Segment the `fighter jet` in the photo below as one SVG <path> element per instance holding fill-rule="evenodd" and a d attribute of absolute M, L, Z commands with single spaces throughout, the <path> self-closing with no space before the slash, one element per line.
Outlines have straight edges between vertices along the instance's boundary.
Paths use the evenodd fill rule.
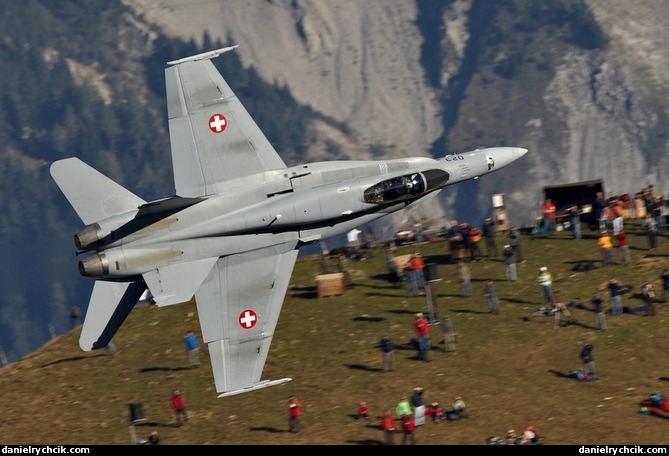
<path fill-rule="evenodd" d="M 80 275 L 95 279 L 79 342 L 82 351 L 105 348 L 140 298 L 164 306 L 188 302 L 194 295 L 203 339 L 207 345 L 218 397 L 230 396 L 286 382 L 292 379 L 260 380 L 300 246 L 341 234 L 436 195 L 442 188 L 500 170 L 525 155 L 528 149 L 516 147 L 493 147 L 436 158 L 420 157 L 371 161 L 330 161 L 287 166 L 210 60 L 237 47 L 232 46 L 169 62 L 165 70 L 168 113 L 175 196 L 148 202 L 74 157 L 56 161 L 49 167 L 52 177 L 85 225 L 74 237 Z"/>

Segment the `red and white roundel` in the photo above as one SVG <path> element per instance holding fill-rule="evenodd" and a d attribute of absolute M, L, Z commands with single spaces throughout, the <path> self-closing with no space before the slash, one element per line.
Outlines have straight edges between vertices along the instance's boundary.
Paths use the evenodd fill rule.
<path fill-rule="evenodd" d="M 241 312 L 238 318 L 240 326 L 245 329 L 250 329 L 254 327 L 258 320 L 257 314 L 251 309 L 248 309 Z"/>
<path fill-rule="evenodd" d="M 209 120 L 209 126 L 210 130 L 214 133 L 221 133 L 226 129 L 227 125 L 227 119 L 221 114 L 218 113 L 211 116 Z"/>

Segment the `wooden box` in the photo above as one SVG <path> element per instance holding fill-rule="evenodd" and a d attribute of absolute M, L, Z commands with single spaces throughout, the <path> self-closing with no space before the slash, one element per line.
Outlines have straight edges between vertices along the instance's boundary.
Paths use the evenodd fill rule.
<path fill-rule="evenodd" d="M 407 254 L 405 255 L 399 255 L 394 257 L 395 264 L 398 272 L 398 274 L 402 275 L 407 262 L 411 259 L 411 254 Z"/>
<path fill-rule="evenodd" d="M 337 272 L 339 273 L 321 274 L 315 277 L 318 298 L 339 295 L 343 295 L 345 291 L 345 277 L 343 272 Z"/>

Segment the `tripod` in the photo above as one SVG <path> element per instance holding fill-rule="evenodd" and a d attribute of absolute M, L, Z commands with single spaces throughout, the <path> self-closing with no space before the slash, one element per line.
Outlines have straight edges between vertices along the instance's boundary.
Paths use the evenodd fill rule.
<path fill-rule="evenodd" d="M 572 323 L 576 320 L 572 316 L 570 312 L 563 303 L 556 303 L 554 306 L 552 311 L 554 315 L 554 329 L 559 327 L 561 324 L 563 315 L 566 319 L 567 323 Z"/>

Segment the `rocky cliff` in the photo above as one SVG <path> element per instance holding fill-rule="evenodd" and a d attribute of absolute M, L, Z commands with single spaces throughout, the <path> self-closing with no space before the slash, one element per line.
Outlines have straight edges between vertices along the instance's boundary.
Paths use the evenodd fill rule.
<path fill-rule="evenodd" d="M 245 65 L 254 66 L 265 79 L 287 85 L 297 100 L 349 126 L 348 135 L 317 124 L 309 126 L 317 139 L 310 155 L 315 159 L 329 159 L 324 148 L 325 138 L 343 143 L 346 155 L 358 157 L 395 157 L 405 155 L 437 155 L 493 145 L 519 145 L 531 149 L 524 161 L 494 178 L 445 191 L 438 208 L 448 217 L 477 217 L 491 208 L 491 193 L 503 192 L 515 223 L 526 224 L 539 210 L 542 186 L 602 178 L 608 193 L 635 192 L 652 182 L 664 194 L 669 193 L 667 129 L 669 61 L 664 57 L 669 39 L 669 11 L 661 1 L 589 0 L 584 3 L 605 35 L 607 44 L 588 49 L 560 41 L 560 34 L 536 33 L 523 46 L 521 72 L 509 78 L 490 71 L 495 60 L 504 59 L 509 46 L 499 45 L 492 61 L 479 62 L 474 70 L 466 68 L 468 60 L 484 57 L 481 46 L 472 46 L 472 34 L 485 36 L 485 4 L 472 0 L 442 1 L 442 8 L 432 8 L 440 17 L 419 17 L 431 12 L 425 3 L 402 0 L 336 0 L 284 0 L 240 2 L 233 0 L 197 3 L 177 1 L 124 0 L 148 22 L 161 26 L 168 34 L 200 40 L 205 32 L 228 43 L 240 44 L 239 53 Z M 429 76 L 427 61 L 438 60 L 439 74 Z M 505 13 L 511 15 L 518 2 L 504 2 L 511 6 Z M 438 40 L 437 46 L 425 46 L 428 40 Z M 466 211 L 474 205 L 479 211 Z"/>

